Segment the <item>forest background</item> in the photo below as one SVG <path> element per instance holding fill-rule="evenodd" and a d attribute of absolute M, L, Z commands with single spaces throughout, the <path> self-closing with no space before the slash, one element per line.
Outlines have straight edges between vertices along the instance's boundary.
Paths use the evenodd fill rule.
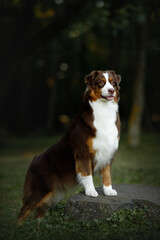
<path fill-rule="evenodd" d="M 122 77 L 121 86 L 120 112 L 122 123 L 122 132 L 128 133 L 128 144 L 138 146 L 140 132 L 160 132 L 160 96 L 159 92 L 160 86 L 159 74 L 160 62 L 160 2 L 156 0 L 122 0 L 109 0 L 105 1 L 99 0 L 44 0 L 20 0 L 4 1 L 0 0 L 1 26 L 1 57 L 0 106 L 0 129 L 2 138 L 9 134 L 20 136 L 27 136 L 31 134 L 52 135 L 64 131 L 77 112 L 81 105 L 83 93 L 85 89 L 84 76 L 94 70 L 114 69 Z"/>
<path fill-rule="evenodd" d="M 141 184 L 159 187 L 160 183 L 159 173 L 160 169 L 160 74 L 160 0 L 21 0 L 0 0 L 0 14 L 1 18 L 0 39 L 0 56 L 1 60 L 0 69 L 0 239 L 72 239 L 105 239 L 134 239 L 152 239 L 158 240 L 160 235 L 160 224 L 155 223 L 151 219 L 147 220 L 142 210 L 134 210 L 127 213 L 122 211 L 108 219 L 101 221 L 96 220 L 89 224 L 81 223 L 72 219 L 64 213 L 65 207 L 68 197 L 82 190 L 81 187 L 71 190 L 60 204 L 52 208 L 41 222 L 35 220 L 33 216 L 27 219 L 22 228 L 15 227 L 16 220 L 22 201 L 23 184 L 28 167 L 34 156 L 58 141 L 80 108 L 85 88 L 84 77 L 94 69 L 100 70 L 114 69 L 116 73 L 121 75 L 119 108 L 122 126 L 120 145 L 114 160 L 112 171 L 112 184 Z M 94 175 L 95 187 L 101 187 L 101 178 Z"/>

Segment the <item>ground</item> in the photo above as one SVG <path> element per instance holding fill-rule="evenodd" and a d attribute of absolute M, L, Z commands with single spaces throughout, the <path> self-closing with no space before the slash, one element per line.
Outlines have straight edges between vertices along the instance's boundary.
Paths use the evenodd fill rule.
<path fill-rule="evenodd" d="M 0 141 L 0 239 L 54 239 L 82 239 L 106 239 L 107 235 L 111 239 L 124 239 L 124 235 L 129 239 L 159 239 L 160 231 L 159 226 L 155 223 L 149 221 L 145 216 L 146 209 L 142 210 L 136 209 L 126 212 L 121 211 L 110 218 L 100 221 L 94 219 L 93 223 L 85 223 L 73 220 L 71 217 L 66 215 L 64 211 L 64 207 L 68 197 L 73 194 L 78 192 L 82 189 L 78 187 L 70 191 L 62 202 L 52 209 L 50 209 L 46 217 L 40 221 L 34 219 L 34 214 L 31 215 L 21 227 L 16 228 L 16 217 L 21 206 L 22 192 L 25 175 L 29 164 L 35 154 L 39 153 L 58 140 L 60 136 L 54 137 L 37 137 L 19 138 L 7 137 Z M 134 149 L 128 148 L 126 142 L 126 137 L 122 136 L 119 149 L 114 159 L 112 171 L 112 181 L 117 184 L 124 183 L 140 183 L 160 187 L 160 180 L 159 176 L 160 168 L 160 149 L 159 145 L 160 139 L 160 135 L 154 134 L 144 134 L 142 137 L 142 143 L 138 148 Z M 101 180 L 99 176 L 94 177 L 95 186 L 97 187 L 101 186 Z"/>

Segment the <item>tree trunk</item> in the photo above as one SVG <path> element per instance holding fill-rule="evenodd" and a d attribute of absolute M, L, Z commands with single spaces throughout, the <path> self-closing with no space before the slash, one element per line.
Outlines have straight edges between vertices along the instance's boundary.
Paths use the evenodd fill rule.
<path fill-rule="evenodd" d="M 52 50 L 51 63 L 50 76 L 53 82 L 53 84 L 50 88 L 50 93 L 48 105 L 48 111 L 46 125 L 47 130 L 50 134 L 50 132 L 54 132 L 56 129 L 55 123 L 56 113 L 57 95 L 58 87 L 59 85 L 57 75 L 59 68 L 60 59 L 62 55 L 62 51 L 61 42 L 56 39 L 56 38 L 51 41 L 51 52 Z"/>
<path fill-rule="evenodd" d="M 136 76 L 134 81 L 133 96 L 133 101 L 130 115 L 129 119 L 128 130 L 128 142 L 129 146 L 134 147 L 138 146 L 140 142 L 141 128 L 141 124 L 144 106 L 144 90 L 145 78 L 146 58 L 146 48 L 145 44 L 146 38 L 146 30 L 144 24 L 140 23 L 137 27 L 137 61 Z"/>

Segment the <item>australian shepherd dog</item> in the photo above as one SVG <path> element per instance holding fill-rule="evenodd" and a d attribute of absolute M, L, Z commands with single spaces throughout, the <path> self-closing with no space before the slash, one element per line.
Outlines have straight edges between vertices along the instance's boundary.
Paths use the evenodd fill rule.
<path fill-rule="evenodd" d="M 50 147 L 39 155 L 35 156 L 30 165 L 26 176 L 24 185 L 23 204 L 18 217 L 18 223 L 21 224 L 26 217 L 30 214 L 32 210 L 36 210 L 36 217 L 38 218 L 43 217 L 48 207 L 54 206 L 56 204 L 61 201 L 68 189 L 74 186 L 78 183 L 83 186 L 86 196 L 93 197 L 97 197 L 98 195 L 93 182 L 93 174 L 98 172 L 102 175 L 103 191 L 105 196 L 116 196 L 117 192 L 112 188 L 111 179 L 111 166 L 115 152 L 117 151 L 120 137 L 120 121 L 118 108 L 119 96 L 119 90 L 120 76 L 118 75 L 113 70 L 99 71 L 93 71 L 85 77 L 86 89 L 84 93 L 83 102 L 82 106 L 78 114 L 73 121 L 70 127 L 59 142 Z"/>

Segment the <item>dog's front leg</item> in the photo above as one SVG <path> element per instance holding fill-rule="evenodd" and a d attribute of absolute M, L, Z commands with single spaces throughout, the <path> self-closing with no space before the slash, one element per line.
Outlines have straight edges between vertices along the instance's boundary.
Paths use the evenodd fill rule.
<path fill-rule="evenodd" d="M 116 189 L 115 191 L 112 187 L 111 180 L 111 165 L 109 164 L 105 166 L 102 170 L 102 175 L 103 187 L 103 191 L 106 196 L 116 196 L 117 194 Z"/>
<path fill-rule="evenodd" d="M 79 183 L 83 186 L 85 190 L 85 194 L 86 196 L 97 197 L 98 195 L 97 191 L 96 191 L 93 183 L 93 179 L 92 175 L 84 176 L 80 173 L 77 174 L 77 179 Z"/>
<path fill-rule="evenodd" d="M 76 169 L 77 179 L 78 183 L 82 185 L 84 187 L 85 193 L 86 196 L 97 197 L 98 195 L 97 191 L 95 189 L 93 181 L 92 173 L 91 162 L 88 160 L 80 160 L 80 159 L 76 161 Z"/>

